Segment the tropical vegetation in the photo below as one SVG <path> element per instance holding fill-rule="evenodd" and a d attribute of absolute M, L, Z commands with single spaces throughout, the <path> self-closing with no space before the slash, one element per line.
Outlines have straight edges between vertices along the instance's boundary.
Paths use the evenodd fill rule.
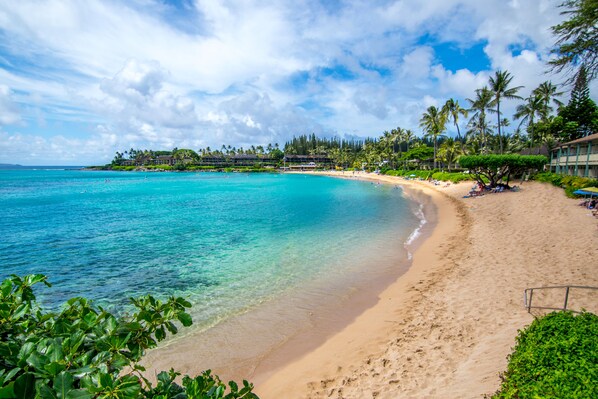
<path fill-rule="evenodd" d="M 598 107 L 590 97 L 589 88 L 590 74 L 583 64 L 577 72 L 569 103 L 565 104 L 561 99 L 563 94 L 553 82 L 545 81 L 531 91 L 528 97 L 522 98 L 519 94 L 523 86 L 513 86 L 514 75 L 507 71 L 497 71 L 489 79 L 487 85 L 475 90 L 473 98 L 467 98 L 468 108 L 463 108 L 456 99 L 448 98 L 442 106 L 429 106 L 420 118 L 419 125 L 422 133 L 418 136 L 413 130 L 397 127 L 382 132 L 378 138 L 350 139 L 335 137 L 318 137 L 314 134 L 295 136 L 281 147 L 278 143 L 246 148 L 223 145 L 217 149 L 207 147 L 196 150 L 175 148 L 169 151 L 138 150 L 132 149 L 117 153 L 109 168 L 116 170 L 130 170 L 142 164 L 146 169 L 177 170 L 236 170 L 261 171 L 281 167 L 292 161 L 292 156 L 314 157 L 320 167 L 345 169 L 394 170 L 437 169 L 449 171 L 466 167 L 460 161 L 461 157 L 491 154 L 520 154 L 525 148 L 529 154 L 546 153 L 559 142 L 572 141 L 598 131 Z M 520 122 L 514 127 L 502 110 L 506 101 L 519 101 L 512 119 Z M 449 125 L 457 131 L 454 137 L 448 134 Z M 460 124 L 467 126 L 462 135 Z"/>
<path fill-rule="evenodd" d="M 598 397 L 598 316 L 587 312 L 576 315 L 570 312 L 553 312 L 541 318 L 535 319 L 532 324 L 519 333 L 513 352 L 508 357 L 509 362 L 500 389 L 491 397 L 495 399 L 527 399 L 544 398 L 581 399 Z"/>
<path fill-rule="evenodd" d="M 44 275 L 29 275 L 22 277 L 14 275 L 0 284 L 0 398 L 84 399 L 99 398 L 153 398 L 168 399 L 201 398 L 209 399 L 258 398 L 253 392 L 253 385 L 243 380 L 242 388 L 232 381 L 228 383 L 228 387 L 208 370 L 195 377 L 184 376 L 181 381 L 180 373 L 173 370 L 157 374 L 157 383 L 153 384 L 143 373 L 145 369 L 138 363 L 147 350 L 153 348 L 169 334 L 176 334 L 181 326 L 188 327 L 193 323 L 191 317 L 186 311 L 192 305 L 182 297 L 171 297 L 164 301 L 158 300 L 150 295 L 130 300 L 134 310 L 131 314 L 115 315 L 81 297 L 71 299 L 57 312 L 45 310 L 36 300 L 34 290 L 36 283 L 51 286 Z"/>

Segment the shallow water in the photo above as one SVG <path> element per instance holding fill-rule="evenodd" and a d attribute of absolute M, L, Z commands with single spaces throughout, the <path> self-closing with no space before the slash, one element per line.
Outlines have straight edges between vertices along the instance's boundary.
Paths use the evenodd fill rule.
<path fill-rule="evenodd" d="M 159 297 L 182 295 L 191 299 L 195 326 L 204 329 L 232 316 L 247 312 L 263 303 L 301 291 L 303 297 L 317 297 L 330 288 L 341 297 L 358 282 L 374 281 L 397 266 L 397 259 L 406 257 L 404 243 L 420 223 L 414 203 L 404 197 L 401 189 L 365 182 L 317 176 L 262 174 L 102 172 L 46 170 L 0 170 L 0 279 L 12 274 L 44 273 L 55 286 L 38 292 L 45 305 L 55 308 L 72 296 L 86 296 L 105 306 L 122 309 L 129 297 L 150 293 Z"/>

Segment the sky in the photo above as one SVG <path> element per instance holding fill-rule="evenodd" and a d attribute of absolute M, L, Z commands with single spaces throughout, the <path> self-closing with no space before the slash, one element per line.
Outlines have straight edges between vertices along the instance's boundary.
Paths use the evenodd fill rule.
<path fill-rule="evenodd" d="M 450 97 L 464 106 L 498 69 L 511 72 L 523 98 L 543 81 L 562 82 L 564 77 L 546 73 L 546 63 L 555 40 L 549 28 L 563 20 L 558 7 L 562 0 L 401 0 L 397 1 L 285 0 L 196 0 L 60 1 L 0 0 L 0 162 L 27 165 L 96 165 L 110 162 L 116 152 L 128 149 L 219 148 L 224 144 L 247 148 L 252 145 L 283 144 L 294 136 L 313 133 L 328 137 L 379 137 L 383 131 L 401 127 L 422 135 L 418 120 L 429 105 L 441 106 Z M 509 118 L 519 102 L 507 100 L 501 108 Z M 598 89 L 595 81 L 590 87 L 594 100 Z M 568 91 L 561 100 L 568 102 Z"/>

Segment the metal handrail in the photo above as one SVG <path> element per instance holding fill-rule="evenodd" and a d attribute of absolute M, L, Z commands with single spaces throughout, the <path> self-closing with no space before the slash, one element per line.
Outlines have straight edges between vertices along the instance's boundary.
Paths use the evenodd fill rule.
<path fill-rule="evenodd" d="M 568 301 L 569 297 L 569 292 L 571 288 L 587 289 L 598 290 L 598 287 L 586 286 L 564 285 L 566 286 L 554 286 L 540 287 L 528 288 L 524 290 L 524 305 L 527 309 L 530 314 L 532 308 L 536 309 L 555 310 L 567 310 Z M 532 306 L 532 302 L 533 294 L 534 290 L 540 290 L 543 289 L 565 289 L 564 306 L 561 308 L 548 307 L 538 306 Z M 570 310 L 571 312 L 578 313 L 582 313 L 578 311 Z M 528 291 L 529 293 L 529 301 L 528 298 Z"/>

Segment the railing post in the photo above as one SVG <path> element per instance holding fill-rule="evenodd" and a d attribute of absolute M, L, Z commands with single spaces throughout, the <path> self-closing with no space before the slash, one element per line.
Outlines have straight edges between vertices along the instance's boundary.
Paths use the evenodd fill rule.
<path fill-rule="evenodd" d="M 565 299 L 564 304 L 564 310 L 568 309 L 567 308 L 568 299 L 569 293 L 569 288 L 571 287 L 567 286 L 566 289 Z"/>
<path fill-rule="evenodd" d="M 531 313 L 532 300 L 533 294 L 533 289 L 534 288 L 530 289 L 530 293 L 528 305 L 528 313 Z"/>

